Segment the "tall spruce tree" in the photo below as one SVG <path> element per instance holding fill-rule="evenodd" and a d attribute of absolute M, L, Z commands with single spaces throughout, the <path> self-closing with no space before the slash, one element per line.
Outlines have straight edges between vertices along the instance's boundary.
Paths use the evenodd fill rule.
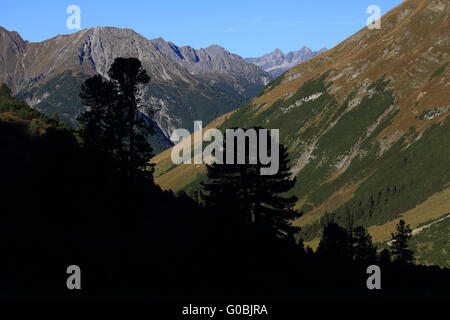
<path fill-rule="evenodd" d="M 293 208 L 297 200 L 296 196 L 283 196 L 294 187 L 296 180 L 291 178 L 288 154 L 286 148 L 279 143 L 279 171 L 273 175 L 261 175 L 260 169 L 264 166 L 258 158 L 255 164 L 250 164 L 249 157 L 249 148 L 254 147 L 259 154 L 259 142 L 261 138 L 258 134 L 256 146 L 250 146 L 248 138 L 246 141 L 245 164 L 236 164 L 237 152 L 235 152 L 235 164 L 221 164 L 215 163 L 207 166 L 208 181 L 203 184 L 202 197 L 206 204 L 222 214 L 222 218 L 228 223 L 245 227 L 252 226 L 266 234 L 280 238 L 289 238 L 300 229 L 291 225 L 292 220 L 301 215 Z M 224 138 L 224 150 L 227 142 Z M 260 128 L 253 128 L 258 133 Z M 268 136 L 269 142 L 272 137 Z"/>
<path fill-rule="evenodd" d="M 141 104 L 141 87 L 150 81 L 149 77 L 137 58 L 116 58 L 108 73 L 110 79 L 106 80 L 98 75 L 88 79 L 82 85 L 80 96 L 85 106 L 85 111 L 80 115 L 79 120 L 84 126 L 82 134 L 85 147 L 90 150 L 104 152 L 112 156 L 123 179 L 131 182 L 135 179 L 138 172 L 151 177 L 152 167 L 148 162 L 152 155 L 152 149 L 147 137 L 154 133 L 153 127 L 147 124 L 143 115 L 144 110 L 151 118 L 155 111 Z"/>
<path fill-rule="evenodd" d="M 396 232 L 391 234 L 392 242 L 392 251 L 393 261 L 396 263 L 405 265 L 414 263 L 414 252 L 409 248 L 408 241 L 412 235 L 412 231 L 409 225 L 406 225 L 404 220 L 400 220 L 396 227 Z"/>
<path fill-rule="evenodd" d="M 354 260 L 364 263 L 368 263 L 376 261 L 376 249 L 372 243 L 372 238 L 367 229 L 362 226 L 357 226 L 353 232 L 353 249 L 352 251 Z"/>
<path fill-rule="evenodd" d="M 353 258 L 350 254 L 349 235 L 347 230 L 334 222 L 330 222 L 325 226 L 317 251 L 318 255 L 321 257 L 339 262 L 350 260 Z"/>
<path fill-rule="evenodd" d="M 379 256 L 378 261 L 381 265 L 387 265 L 391 263 L 391 254 L 389 250 L 385 248 L 381 251 Z"/>

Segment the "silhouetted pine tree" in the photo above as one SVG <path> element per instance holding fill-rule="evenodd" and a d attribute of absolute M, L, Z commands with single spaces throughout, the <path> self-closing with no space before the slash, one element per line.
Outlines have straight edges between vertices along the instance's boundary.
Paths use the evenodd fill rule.
<path fill-rule="evenodd" d="M 382 265 L 387 265 L 391 263 L 391 254 L 389 250 L 385 248 L 380 252 L 379 259 L 379 263 Z"/>
<path fill-rule="evenodd" d="M 149 77 L 138 59 L 132 58 L 116 58 L 108 73 L 110 80 L 105 80 L 98 75 L 86 80 L 82 86 L 80 96 L 87 109 L 80 115 L 79 120 L 84 126 L 82 134 L 85 147 L 90 150 L 105 152 L 114 158 L 122 177 L 129 181 L 134 181 L 137 172 L 146 173 L 151 177 L 152 167 L 148 162 L 152 155 L 152 149 L 148 141 L 148 136 L 154 133 L 153 127 L 147 125 L 142 114 L 145 108 L 148 116 L 153 117 L 154 110 L 150 110 L 141 104 L 141 86 L 149 82 Z"/>
<path fill-rule="evenodd" d="M 284 146 L 279 143 L 279 171 L 273 175 L 261 175 L 260 170 L 263 166 L 258 159 L 256 164 L 249 164 L 249 146 L 247 142 L 245 164 L 215 164 L 207 165 L 208 182 L 202 184 L 203 188 L 202 197 L 208 207 L 212 207 L 223 213 L 223 219 L 234 225 L 247 226 L 253 226 L 260 231 L 281 238 L 292 238 L 291 235 L 298 231 L 298 228 L 291 225 L 292 220 L 301 215 L 293 207 L 298 199 L 294 196 L 286 197 L 282 195 L 294 187 L 296 180 L 291 178 L 288 154 Z M 255 128 L 258 133 L 260 128 Z M 237 151 L 234 155 L 237 159 Z M 226 143 L 224 138 L 224 149 Z"/>
<path fill-rule="evenodd" d="M 404 220 L 400 220 L 396 227 L 396 232 L 391 234 L 392 240 L 392 249 L 393 259 L 395 263 L 404 264 L 412 264 L 414 261 L 414 252 L 409 249 L 408 242 L 412 235 L 412 231 L 409 225 L 406 225 Z"/>
<path fill-rule="evenodd" d="M 82 132 L 83 143 L 85 150 L 109 153 L 113 158 L 117 157 L 114 144 L 116 145 L 114 128 L 112 128 L 112 122 L 110 118 L 117 102 L 116 103 L 115 91 L 113 83 L 103 79 L 100 75 L 96 75 L 84 81 L 81 88 L 80 97 L 85 107 L 85 109 L 78 118 L 83 126 Z"/>
<path fill-rule="evenodd" d="M 346 229 L 341 227 L 335 222 L 330 222 L 325 226 L 322 237 L 319 244 L 317 251 L 318 255 L 327 259 L 332 259 L 338 261 L 351 260 L 349 249 L 349 240 L 348 233 Z"/>
<path fill-rule="evenodd" d="M 354 228 L 353 237 L 353 254 L 354 260 L 365 263 L 372 262 L 376 260 L 376 249 L 372 243 L 372 238 L 367 229 L 361 226 L 357 226 L 359 227 Z"/>

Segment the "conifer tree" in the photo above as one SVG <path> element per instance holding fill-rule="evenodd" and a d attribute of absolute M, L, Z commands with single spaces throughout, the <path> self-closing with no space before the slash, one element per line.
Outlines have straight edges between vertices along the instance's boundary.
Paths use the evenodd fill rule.
<path fill-rule="evenodd" d="M 248 155 L 250 147 L 247 142 L 246 149 L 246 159 L 245 164 L 225 164 L 215 163 L 207 166 L 208 181 L 203 184 L 202 198 L 209 207 L 213 207 L 218 211 L 222 212 L 225 220 L 234 225 L 247 226 L 253 226 L 267 234 L 281 238 L 289 238 L 299 229 L 291 225 L 292 220 L 300 216 L 300 213 L 293 209 L 297 200 L 296 196 L 283 196 L 294 187 L 296 180 L 291 178 L 288 154 L 286 148 L 279 143 L 279 171 L 273 175 L 261 175 L 260 170 L 263 166 L 258 159 L 257 164 L 250 164 Z M 258 133 L 260 128 L 254 128 Z"/>
<path fill-rule="evenodd" d="M 396 232 L 391 234 L 392 242 L 392 249 L 393 261 L 396 263 L 405 265 L 414 263 L 414 255 L 413 250 L 409 249 L 408 242 L 412 235 L 412 231 L 409 225 L 406 225 L 405 220 L 400 220 L 396 227 Z"/>
<path fill-rule="evenodd" d="M 148 141 L 148 136 L 154 133 L 153 127 L 147 124 L 143 115 L 144 109 L 151 118 L 154 114 L 154 110 L 147 108 L 141 104 L 141 89 L 143 85 L 149 82 L 149 77 L 137 58 L 116 58 L 108 73 L 110 79 L 106 80 L 98 75 L 86 80 L 82 86 L 80 96 L 86 108 L 78 120 L 84 125 L 83 134 L 85 147 L 91 150 L 99 150 L 107 153 L 115 159 L 117 168 L 124 179 L 131 182 L 135 179 L 137 172 L 147 174 L 152 172 L 152 167 L 148 162 L 152 155 L 152 149 Z"/>
<path fill-rule="evenodd" d="M 354 229 L 353 236 L 353 254 L 354 260 L 365 263 L 375 261 L 376 259 L 376 249 L 372 243 L 372 238 L 367 229 L 361 226 L 359 226 Z"/>
<path fill-rule="evenodd" d="M 351 258 L 349 247 L 349 239 L 347 230 L 334 222 L 329 222 L 324 228 L 323 234 L 318 247 L 317 251 L 318 255 L 327 259 L 331 259 L 339 261 L 351 260 L 352 256 Z"/>
<path fill-rule="evenodd" d="M 379 259 L 379 263 L 382 265 L 387 265 L 391 263 L 391 255 L 389 250 L 385 248 L 380 252 Z"/>

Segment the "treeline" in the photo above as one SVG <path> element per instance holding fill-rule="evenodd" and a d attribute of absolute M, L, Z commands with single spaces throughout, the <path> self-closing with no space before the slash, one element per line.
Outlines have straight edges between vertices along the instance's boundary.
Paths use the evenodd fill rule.
<path fill-rule="evenodd" d="M 331 221 L 325 229 L 317 253 L 295 241 L 294 235 L 299 231 L 289 223 L 300 214 L 294 210 L 295 197 L 284 196 L 296 181 L 290 180 L 288 155 L 284 147 L 280 146 L 279 172 L 272 176 L 260 176 L 261 164 L 227 165 L 211 164 L 208 168 L 208 179 L 203 185 L 200 203 L 182 193 L 176 197 L 172 192 L 162 191 L 152 180 L 153 167 L 147 161 L 152 152 L 147 136 L 152 131 L 142 120 L 143 107 L 139 99 L 141 84 L 150 80 L 138 60 L 118 58 L 112 66 L 107 80 L 96 76 L 83 83 L 81 95 L 87 110 L 81 115 L 82 130 L 77 134 L 62 126 L 48 126 L 39 136 L 24 135 L 22 126 L 0 121 L 0 195 L 0 250 L 2 257 L 0 268 L 0 298 L 115 299 L 218 299 L 259 298 L 264 299 L 371 298 L 442 297 L 447 294 L 448 270 L 413 265 L 407 243 L 410 231 L 404 224 L 396 231 L 391 254 L 387 251 L 377 254 L 366 229 L 357 226 L 345 229 Z M 367 266 L 378 263 L 382 273 L 382 290 L 367 290 Z M 81 290 L 67 290 L 67 268 L 77 264 L 81 270 Z M 3 134 L 9 135 L 7 140 L 1 138 Z"/>

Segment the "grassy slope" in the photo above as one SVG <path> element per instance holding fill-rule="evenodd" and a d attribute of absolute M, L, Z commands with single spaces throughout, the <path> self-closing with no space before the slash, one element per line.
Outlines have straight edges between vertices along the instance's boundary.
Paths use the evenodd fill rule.
<path fill-rule="evenodd" d="M 411 238 L 410 243 L 411 248 L 416 252 L 416 261 L 421 264 L 430 265 L 437 265 L 444 266 L 448 268 L 450 267 L 450 245 L 449 241 L 450 225 L 450 219 L 448 218 L 433 225 Z"/>
<path fill-rule="evenodd" d="M 448 236 L 450 232 L 450 212 L 447 212 L 441 216 L 437 216 L 429 220 L 424 224 L 428 225 L 418 232 L 416 232 L 409 241 L 408 243 L 410 247 L 414 252 L 414 257 L 417 264 L 430 265 L 438 265 L 442 267 L 450 268 L 450 245 Z M 379 251 L 385 248 L 389 249 L 388 241 L 390 238 L 376 244 Z"/>
<path fill-rule="evenodd" d="M 199 184 L 199 182 L 205 171 L 205 165 L 189 165 L 183 164 L 176 167 L 171 160 L 171 156 L 172 148 L 159 154 L 152 159 L 152 162 L 156 164 L 155 169 L 155 180 L 164 190 L 171 189 L 176 192 L 180 190 L 194 190 Z M 204 130 L 211 128 L 219 127 L 225 120 L 231 116 L 235 111 L 232 111 L 216 119 L 207 125 Z M 180 143 L 187 143 L 194 140 L 189 137 Z"/>
<path fill-rule="evenodd" d="M 413 208 L 403 213 L 396 219 L 389 221 L 384 224 L 371 226 L 368 229 L 373 238 L 374 242 L 382 242 L 388 240 L 397 223 L 401 219 L 405 220 L 414 229 L 431 220 L 435 220 L 450 211 L 450 188 L 448 188 L 443 191 L 435 194 L 431 196 L 425 201 Z"/>
<path fill-rule="evenodd" d="M 2 122 L 4 126 L 12 125 L 21 127 L 25 134 L 31 133 L 34 134 L 41 134 L 53 121 L 43 114 L 36 110 L 29 107 L 22 100 L 11 97 L 9 89 L 5 83 L 0 83 L 0 122 Z M 34 132 L 24 132 L 26 131 L 30 131 L 33 129 Z M 3 137 L 6 142 L 7 138 Z"/>
<path fill-rule="evenodd" d="M 29 146 L 24 147 L 36 137 L 45 133 L 47 129 L 51 126 L 63 128 L 68 128 L 68 126 L 50 119 L 38 111 L 29 107 L 21 100 L 11 97 L 8 87 L 4 84 L 0 84 L 0 158 L 5 161 L 6 172 L 8 169 L 7 163 L 13 163 L 18 168 L 22 167 L 29 168 L 30 162 L 33 162 Z M 24 171 L 19 174 L 26 175 L 30 173 Z M 0 172 L 0 182 L 2 178 L 4 172 Z"/>

